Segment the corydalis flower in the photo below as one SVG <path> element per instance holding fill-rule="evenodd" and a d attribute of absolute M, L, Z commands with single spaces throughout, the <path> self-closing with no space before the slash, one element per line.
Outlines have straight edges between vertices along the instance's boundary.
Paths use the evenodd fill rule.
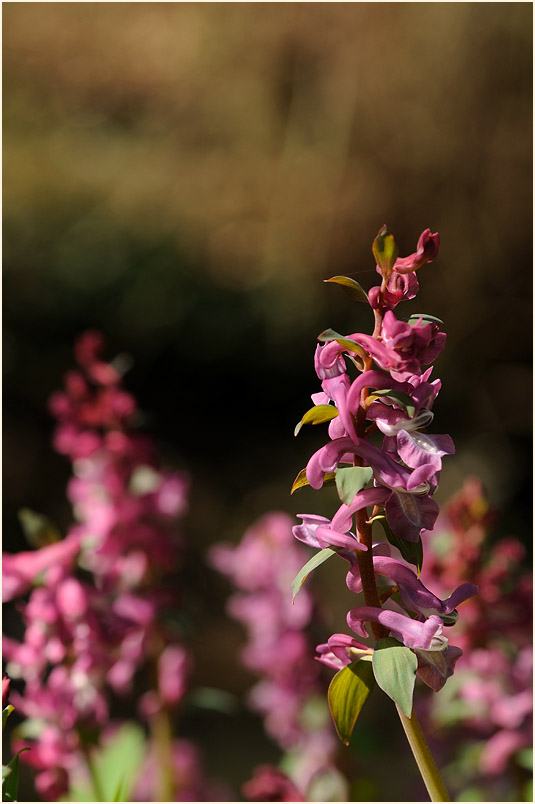
<path fill-rule="evenodd" d="M 421 374 L 421 365 L 428 365 L 433 362 L 445 345 L 446 334 L 439 331 L 439 325 L 433 322 L 424 323 L 421 319 L 413 325 L 398 320 L 391 310 L 387 310 L 384 316 L 381 332 L 381 340 L 365 334 L 355 333 L 350 338 L 366 349 L 377 364 L 383 369 L 397 373 L 399 379 L 405 379 L 414 374 Z"/>
<path fill-rule="evenodd" d="M 419 286 L 415 272 L 428 262 L 432 262 L 437 257 L 440 241 L 438 233 L 434 233 L 428 228 L 421 233 L 417 245 L 416 252 L 404 258 L 396 258 L 392 265 L 377 265 L 376 270 L 383 278 L 383 285 L 370 288 L 368 295 L 369 302 L 373 309 L 392 309 L 403 300 L 410 300 L 416 296 Z M 379 232 L 374 245 L 382 238 L 391 237 L 385 225 Z"/>
<path fill-rule="evenodd" d="M 368 606 L 362 606 L 351 610 L 347 616 L 347 622 L 350 628 L 360 637 L 367 637 L 368 633 L 364 626 L 364 622 L 369 621 L 379 622 L 391 631 L 393 636 L 411 649 L 418 648 L 425 650 L 443 650 L 448 644 L 447 638 L 442 633 L 444 625 L 442 620 L 438 615 L 433 615 L 422 622 L 413 619 L 403 614 L 385 609 Z"/>
<path fill-rule="evenodd" d="M 478 593 L 478 588 L 474 584 L 465 583 L 456 588 L 448 598 L 441 600 L 428 589 L 417 576 L 415 572 L 399 560 L 386 556 L 374 555 L 373 562 L 375 573 L 384 576 L 393 581 L 400 592 L 402 605 L 407 609 L 418 614 L 421 621 L 431 615 L 438 615 L 446 625 L 452 625 L 457 619 L 456 607 Z M 362 585 L 358 565 L 353 565 L 347 574 L 346 583 L 351 591 L 358 593 L 362 591 Z"/>
<path fill-rule="evenodd" d="M 357 444 L 350 438 L 340 438 L 326 444 L 312 456 L 307 465 L 306 472 L 309 484 L 318 490 L 323 485 L 325 474 L 334 472 L 340 462 L 351 462 L 354 455 L 364 458 L 372 468 L 377 486 L 358 492 L 350 505 L 342 504 L 331 523 L 331 530 L 336 534 L 345 534 L 351 529 L 353 514 L 371 505 L 384 505 L 388 523 L 395 533 L 408 541 L 417 541 L 423 531 L 433 529 L 439 510 L 438 505 L 429 495 L 432 486 L 436 485 L 436 471 L 431 464 L 425 464 L 412 471 L 397 463 L 388 455 L 371 443 L 361 440 Z M 351 546 L 349 542 L 343 543 L 339 540 L 331 543 L 346 547 Z M 321 534 L 323 541 L 327 542 L 327 534 L 322 529 Z"/>

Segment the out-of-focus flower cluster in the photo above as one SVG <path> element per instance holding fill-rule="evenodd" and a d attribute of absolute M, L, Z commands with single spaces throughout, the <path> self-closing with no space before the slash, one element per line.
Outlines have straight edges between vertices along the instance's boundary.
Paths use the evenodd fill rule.
<path fill-rule="evenodd" d="M 139 700 L 139 713 L 149 724 L 182 701 L 192 660 L 170 612 L 180 610 L 180 600 L 171 581 L 181 559 L 180 520 L 187 509 L 188 479 L 184 474 L 162 470 L 152 443 L 134 430 L 137 413 L 135 400 L 123 388 L 119 370 L 101 358 L 103 343 L 99 333 L 87 332 L 76 343 L 78 370 L 67 373 L 64 390 L 53 395 L 49 405 L 58 422 L 53 446 L 72 461 L 74 475 L 67 488 L 77 520 L 64 539 L 27 552 L 3 555 L 3 600 L 30 596 L 19 604 L 25 627 L 23 642 L 4 636 L 4 652 L 10 677 L 25 680 L 24 694 L 12 693 L 13 704 L 26 719 L 18 730 L 17 747 L 32 746 L 21 758 L 36 768 L 36 789 L 42 797 L 52 800 L 67 792 L 71 773 L 85 763 L 85 754 L 109 722 L 113 696 L 132 694 L 136 673 L 145 670 L 154 679 Z"/>
<path fill-rule="evenodd" d="M 489 530 L 495 518 L 478 478 L 470 478 L 448 504 L 438 522 L 435 533 L 429 535 L 422 577 L 440 590 L 448 589 L 454 576 L 470 577 L 478 586 L 480 594 L 463 604 L 463 617 L 456 627 L 456 642 L 462 646 L 464 652 L 457 665 L 455 678 L 449 688 L 426 702 L 426 717 L 431 725 L 450 732 L 460 757 L 470 746 L 472 762 L 455 769 L 458 785 L 474 783 L 486 793 L 500 796 L 508 772 L 514 785 L 524 778 L 521 768 L 526 766 L 527 749 L 532 746 L 532 576 L 522 567 L 526 549 L 516 538 L 507 537 L 495 542 L 489 539 Z"/>
<path fill-rule="evenodd" d="M 238 545 L 219 544 L 212 547 L 209 555 L 210 563 L 230 579 L 238 591 L 228 599 L 229 614 L 246 627 L 248 640 L 242 654 L 243 664 L 261 677 L 249 692 L 250 707 L 263 716 L 267 733 L 287 752 L 282 764 L 284 772 L 268 767 L 258 768 L 252 780 L 243 789 L 250 800 L 313 800 L 314 789 L 323 792 L 325 784 L 331 783 L 338 797 L 329 800 L 345 800 L 345 784 L 333 765 L 336 748 L 336 739 L 324 698 L 320 677 L 320 667 L 311 656 L 311 646 L 304 629 L 312 622 L 314 610 L 313 600 L 308 590 L 303 590 L 292 603 L 291 582 L 307 559 L 307 554 L 292 538 L 292 519 L 287 514 L 274 512 L 265 515 L 249 528 Z"/>

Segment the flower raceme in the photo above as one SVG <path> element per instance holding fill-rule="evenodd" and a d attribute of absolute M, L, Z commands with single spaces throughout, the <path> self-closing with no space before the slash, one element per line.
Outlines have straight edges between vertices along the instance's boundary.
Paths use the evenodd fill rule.
<path fill-rule="evenodd" d="M 440 509 L 433 497 L 438 485 L 443 458 L 456 452 L 451 436 L 427 432 L 434 418 L 432 408 L 442 385 L 439 379 L 430 380 L 433 364 L 447 341 L 438 319 L 420 313 L 401 321 L 393 311 L 401 301 L 414 298 L 419 288 L 415 272 L 438 256 L 439 236 L 426 229 L 419 238 L 415 253 L 400 259 L 393 236 L 383 226 L 372 246 L 382 284 L 365 293 L 358 283 L 347 277 L 334 277 L 329 281 L 341 284 L 355 300 L 368 301 L 375 319 L 373 335 L 359 332 L 345 336 L 328 329 L 320 335 L 313 362 L 322 390 L 312 395 L 315 408 L 308 412 L 296 429 L 296 435 L 304 423 L 328 422 L 328 441 L 313 453 L 294 488 L 307 484 L 317 490 L 334 480 L 341 504 L 331 519 L 313 514 L 301 514 L 302 523 L 293 527 L 294 537 L 314 548 L 329 548 L 351 564 L 346 583 L 353 593 L 364 592 L 365 604 L 351 609 L 346 622 L 359 639 L 369 637 L 364 623 L 370 623 L 376 637 L 390 635 L 390 641 L 378 651 L 355 640 L 352 636 L 336 634 L 317 648 L 317 660 L 337 670 L 373 657 L 374 674 L 387 649 L 403 648 L 414 654 L 408 665 L 434 690 L 440 689 L 452 673 L 462 651 L 449 643 L 443 629 L 456 623 L 458 606 L 478 592 L 472 583 L 463 583 L 444 599 L 440 599 L 418 579 L 423 559 L 423 537 L 434 528 Z M 371 540 L 373 522 L 382 522 L 389 544 Z M 378 681 L 379 685 L 398 703 L 399 692 Z M 418 566 L 417 575 L 406 563 Z M 400 552 L 400 559 L 392 555 L 392 549 Z"/>
<path fill-rule="evenodd" d="M 25 681 L 24 694 L 13 692 L 18 711 L 24 718 L 18 748 L 30 744 L 33 750 L 24 753 L 21 760 L 36 767 L 36 787 L 41 797 L 52 801 L 65 794 L 74 774 L 85 767 L 83 740 L 86 732 L 102 735 L 109 722 L 111 705 L 117 695 L 131 695 L 141 672 L 151 673 L 155 683 L 138 698 L 140 714 L 152 725 L 162 712 L 174 710 L 185 694 L 192 659 L 178 632 L 168 624 L 171 609 L 180 606 L 172 575 L 183 549 L 179 523 L 187 508 L 189 480 L 185 475 L 161 469 L 154 444 L 135 430 L 136 402 L 124 389 L 119 371 L 100 357 L 104 342 L 99 333 L 87 332 L 75 344 L 79 369 L 68 373 L 64 389 L 51 397 L 51 408 L 58 421 L 53 441 L 57 450 L 72 459 L 74 473 L 67 490 L 78 519 L 65 538 L 35 550 L 3 555 L 3 600 L 13 600 L 29 593 L 29 598 L 19 606 L 26 626 L 22 642 L 4 636 L 3 649 L 11 677 Z"/>

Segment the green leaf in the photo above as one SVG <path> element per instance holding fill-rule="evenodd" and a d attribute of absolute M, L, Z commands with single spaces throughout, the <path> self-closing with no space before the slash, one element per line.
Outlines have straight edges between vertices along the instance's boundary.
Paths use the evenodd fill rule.
<path fill-rule="evenodd" d="M 325 548 L 316 553 L 300 570 L 291 583 L 292 595 L 292 600 L 294 600 L 301 587 L 309 573 L 327 560 L 332 556 L 336 554 L 336 551 L 330 548 Z"/>
<path fill-rule="evenodd" d="M 4 729 L 7 719 L 12 712 L 14 711 L 14 707 L 10 704 L 9 704 L 3 709 L 2 716 L 2 730 Z"/>
<path fill-rule="evenodd" d="M 338 493 L 340 500 L 347 505 L 351 504 L 355 496 L 371 479 L 373 475 L 373 470 L 369 467 L 349 467 L 337 469 L 335 473 L 335 480 Z"/>
<path fill-rule="evenodd" d="M 357 719 L 374 685 L 374 675 L 371 662 L 362 659 L 347 666 L 338 672 L 331 681 L 328 692 L 328 698 L 329 706 L 335 727 L 339 737 L 344 744 L 348 745 Z"/>
<path fill-rule="evenodd" d="M 2 779 L 4 780 L 11 772 L 11 768 L 6 765 L 2 765 Z"/>
<path fill-rule="evenodd" d="M 384 277 L 388 278 L 392 271 L 395 262 L 399 253 L 394 237 L 389 232 L 385 225 L 379 231 L 377 236 L 373 242 L 372 250 L 378 266 L 379 266 Z"/>
<path fill-rule="evenodd" d="M 8 775 L 3 777 L 2 798 L 7 801 L 16 801 L 17 799 L 19 778 L 19 757 L 22 752 L 30 750 L 27 746 L 18 751 L 10 761 L 7 766 L 11 771 Z"/>
<path fill-rule="evenodd" d="M 522 767 L 531 772 L 533 768 L 533 750 L 530 746 L 530 748 L 526 748 L 519 751 L 514 755 L 516 762 Z"/>
<path fill-rule="evenodd" d="M 412 703 L 418 660 L 414 653 L 397 640 L 391 637 L 387 637 L 377 641 L 374 651 L 372 660 L 373 672 L 378 685 L 400 708 L 409 719 L 412 712 Z"/>
<path fill-rule="evenodd" d="M 140 768 L 146 748 L 145 738 L 143 730 L 139 725 L 127 721 L 90 756 L 90 764 L 92 780 L 89 784 L 81 784 L 77 788 L 72 787 L 69 793 L 69 801 L 129 801 L 131 797 L 131 792 Z"/>
<path fill-rule="evenodd" d="M 334 405 L 322 404 L 309 409 L 302 418 L 295 428 L 294 433 L 296 437 L 304 424 L 319 424 L 334 419 L 339 415 L 338 410 Z"/>
<path fill-rule="evenodd" d="M 27 508 L 23 508 L 18 511 L 18 517 L 25 536 L 28 542 L 32 547 L 39 548 L 52 544 L 61 540 L 62 536 L 60 531 L 56 525 L 46 516 Z"/>
<path fill-rule="evenodd" d="M 119 784 L 117 790 L 113 799 L 114 802 L 127 802 L 126 793 L 127 784 L 126 782 L 126 778 L 123 778 Z"/>
<path fill-rule="evenodd" d="M 297 490 L 302 487 L 310 485 L 307 479 L 306 474 L 306 468 L 303 468 L 298 474 L 294 481 L 291 489 L 290 494 L 292 494 Z M 325 486 L 334 485 L 335 481 L 335 473 L 325 473 L 324 478 L 323 485 Z"/>
<path fill-rule="evenodd" d="M 431 315 L 425 314 L 412 314 L 407 321 L 408 324 L 412 326 L 417 325 L 421 318 L 423 324 L 430 323 L 435 323 L 441 325 L 445 323 L 440 319 Z"/>
<path fill-rule="evenodd" d="M 368 400 L 375 400 L 380 397 L 385 397 L 394 401 L 405 411 L 410 418 L 414 417 L 415 413 L 415 406 L 413 401 L 409 395 L 403 392 L 398 390 L 385 389 L 375 391 L 368 396 Z"/>
<path fill-rule="evenodd" d="M 189 694 L 187 700 L 187 705 L 200 709 L 218 712 L 231 715 L 236 713 L 240 708 L 240 699 L 235 695 L 224 690 L 211 687 L 198 687 Z"/>
<path fill-rule="evenodd" d="M 343 276 L 335 276 L 323 281 L 326 283 L 334 283 L 339 284 L 350 298 L 356 301 L 368 303 L 368 297 L 365 291 L 357 281 L 349 277 Z"/>
<path fill-rule="evenodd" d="M 389 526 L 385 515 L 375 517 L 373 521 L 379 521 L 385 532 L 388 542 L 399 550 L 404 560 L 411 564 L 415 565 L 419 576 L 423 565 L 423 548 L 421 536 L 416 542 L 410 542 L 394 534 Z"/>

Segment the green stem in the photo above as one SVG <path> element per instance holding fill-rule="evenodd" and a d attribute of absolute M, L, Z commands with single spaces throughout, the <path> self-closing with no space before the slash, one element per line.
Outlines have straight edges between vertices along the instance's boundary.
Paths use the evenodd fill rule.
<path fill-rule="evenodd" d="M 91 756 L 89 748 L 83 745 L 83 750 L 91 778 L 96 801 L 101 802 L 105 802 L 107 798 L 104 793 L 104 791 L 100 782 L 100 778 L 93 759 Z"/>
<path fill-rule="evenodd" d="M 175 787 L 175 782 L 173 769 L 172 742 L 173 736 L 169 712 L 164 707 L 153 719 L 152 726 L 153 735 L 157 748 L 159 763 L 159 795 L 162 802 L 174 801 Z"/>
<path fill-rule="evenodd" d="M 413 709 L 410 719 L 406 717 L 396 703 L 397 711 L 421 775 L 430 797 L 431 801 L 451 801 L 447 790 L 432 755 L 416 715 Z"/>

